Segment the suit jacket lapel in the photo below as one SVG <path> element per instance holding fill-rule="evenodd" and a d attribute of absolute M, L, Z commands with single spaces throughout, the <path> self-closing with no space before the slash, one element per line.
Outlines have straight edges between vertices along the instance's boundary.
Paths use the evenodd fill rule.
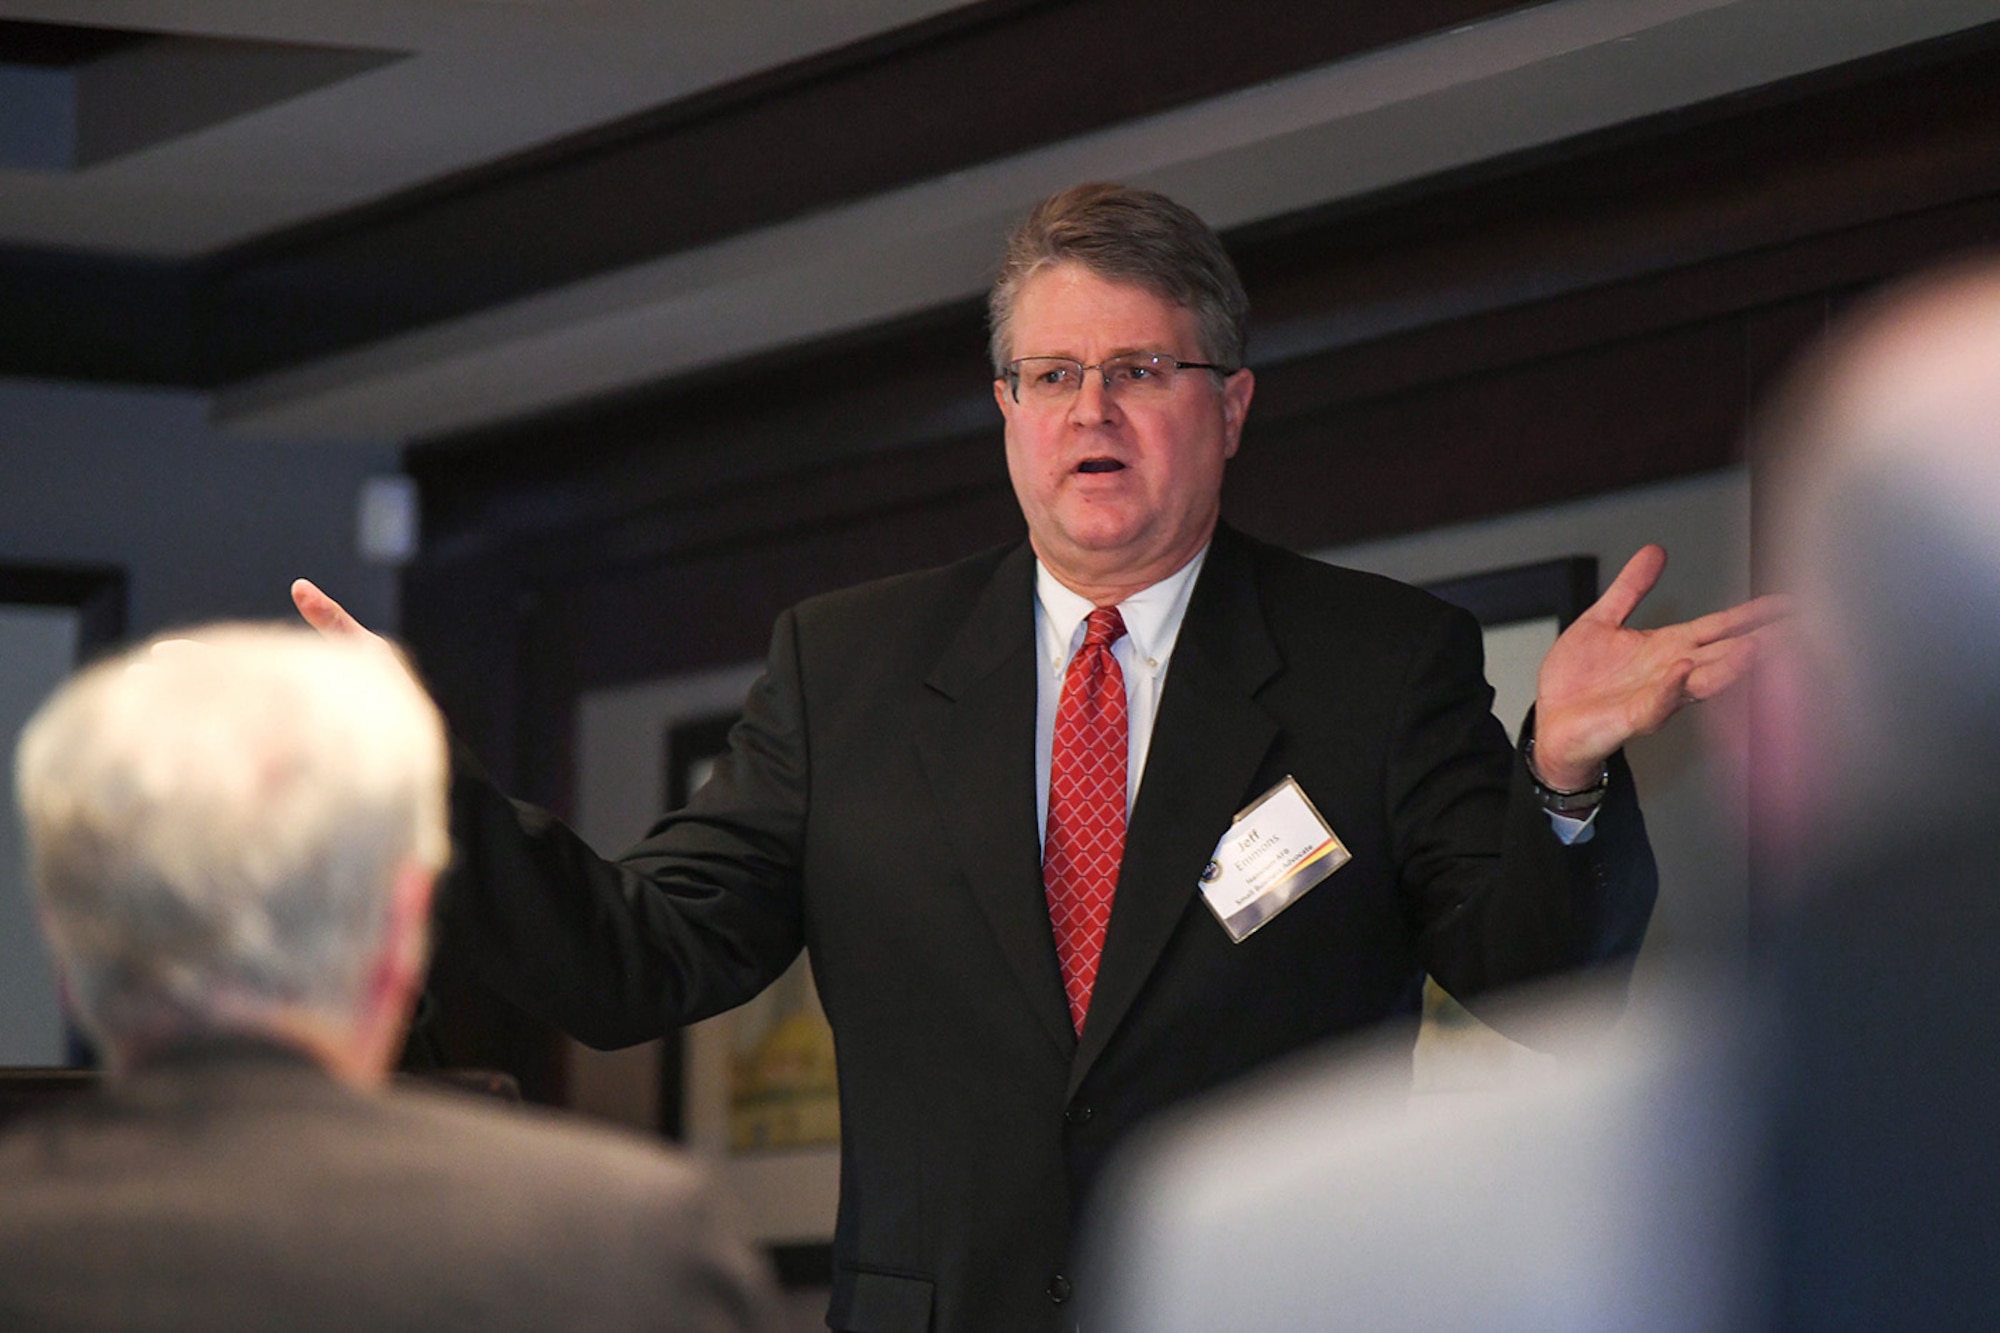
<path fill-rule="evenodd" d="M 925 679 L 935 704 L 916 727 L 915 743 L 961 869 L 1035 1015 L 1066 1058 L 1075 1046 L 1041 884 L 1040 856 L 1035 819 L 1034 731 L 1036 704 L 1033 617 L 1033 554 L 1025 544 L 1003 560 L 959 631 Z"/>
<path fill-rule="evenodd" d="M 1280 669 L 1281 661 L 1264 620 L 1247 545 L 1234 531 L 1219 527 L 1202 570 L 1173 653 L 1128 838 L 1102 960 L 1071 1073 L 1072 1095 L 1127 1014 L 1183 914 L 1196 902 L 1199 875 L 1278 732 L 1277 722 L 1255 701 L 1254 694 Z"/>

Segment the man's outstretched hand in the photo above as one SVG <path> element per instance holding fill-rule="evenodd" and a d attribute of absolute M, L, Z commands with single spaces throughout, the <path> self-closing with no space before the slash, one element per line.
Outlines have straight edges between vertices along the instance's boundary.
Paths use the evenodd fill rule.
<path fill-rule="evenodd" d="M 1770 595 L 1679 624 L 1648 630 L 1631 629 L 1625 623 L 1655 585 L 1666 565 L 1666 551 L 1650 544 L 1634 554 L 1599 600 L 1565 631 L 1543 660 L 1538 677 L 1534 762 L 1543 781 L 1562 790 L 1578 790 L 1595 783 L 1602 761 L 1632 738 L 1653 733 L 1686 704 L 1711 698 L 1727 689 L 1749 669 L 1757 649 L 1756 631 L 1785 615 L 1785 600 Z"/>

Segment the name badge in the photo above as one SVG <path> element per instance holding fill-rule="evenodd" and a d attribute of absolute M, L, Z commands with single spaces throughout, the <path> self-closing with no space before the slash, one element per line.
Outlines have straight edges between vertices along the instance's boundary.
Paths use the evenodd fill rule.
<path fill-rule="evenodd" d="M 1352 858 L 1292 777 L 1288 776 L 1237 815 L 1202 873 L 1201 893 L 1233 942 L 1241 942 Z"/>

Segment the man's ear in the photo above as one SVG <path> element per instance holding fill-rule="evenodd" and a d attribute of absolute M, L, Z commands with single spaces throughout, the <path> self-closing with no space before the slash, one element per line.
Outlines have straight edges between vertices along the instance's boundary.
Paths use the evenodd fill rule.
<path fill-rule="evenodd" d="M 386 1072 L 395 1060 L 427 973 L 430 944 L 430 910 L 438 873 L 414 860 L 407 860 L 398 865 L 391 878 L 384 930 L 368 978 L 359 1021 L 360 1033 L 372 1077 Z"/>
<path fill-rule="evenodd" d="M 1255 388 L 1254 374 L 1247 368 L 1242 368 L 1227 377 L 1222 385 L 1222 409 L 1224 417 L 1225 441 L 1224 458 L 1233 458 L 1238 450 L 1241 434 Z"/>
<path fill-rule="evenodd" d="M 437 876 L 436 872 L 413 860 L 400 864 L 392 879 L 389 902 L 389 915 L 383 942 L 383 963 L 412 1004 L 423 983 L 428 966 L 430 945 L 430 914 Z"/>

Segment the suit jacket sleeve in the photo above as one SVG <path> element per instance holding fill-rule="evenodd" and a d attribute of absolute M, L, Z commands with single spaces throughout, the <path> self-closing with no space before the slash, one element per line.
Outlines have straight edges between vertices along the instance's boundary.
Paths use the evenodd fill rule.
<path fill-rule="evenodd" d="M 1499 737 L 1481 667 L 1479 629 L 1469 616 L 1455 612 L 1440 618 L 1413 663 L 1388 774 L 1387 797 L 1396 857 L 1418 924 L 1418 952 L 1428 972 L 1458 999 L 1579 966 L 1628 967 L 1642 940 L 1657 891 L 1657 874 L 1623 753 L 1613 757 L 1611 785 L 1588 840 L 1565 847 L 1534 794 L 1523 759 Z"/>
<path fill-rule="evenodd" d="M 801 949 L 800 866 L 806 818 L 807 754 L 793 612 L 776 625 L 765 675 L 753 686 L 725 757 L 685 810 L 668 814 L 636 845 L 614 860 L 603 859 L 552 815 L 504 796 L 462 745 L 454 747 L 453 825 L 459 856 L 443 919 L 447 945 L 469 958 L 484 980 L 516 1004 L 593 1046 L 612 1047 L 646 1040 L 746 1001 L 784 971 Z"/>

